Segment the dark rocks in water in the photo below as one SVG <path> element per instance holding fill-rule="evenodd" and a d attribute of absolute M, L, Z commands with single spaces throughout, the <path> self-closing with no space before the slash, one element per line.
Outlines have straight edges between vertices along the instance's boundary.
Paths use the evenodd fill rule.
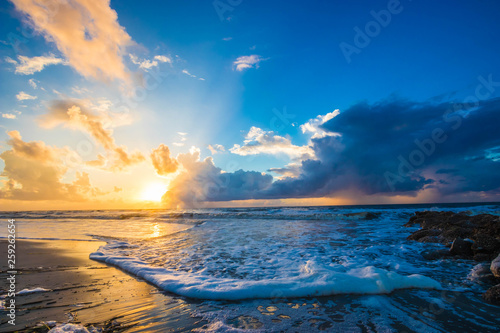
<path fill-rule="evenodd" d="M 477 265 L 476 265 L 468 275 L 468 279 L 472 281 L 486 284 L 490 285 L 494 285 L 498 282 L 494 276 L 493 275 L 488 264 L 482 263 Z"/>
<path fill-rule="evenodd" d="M 450 255 L 449 251 L 447 250 L 442 249 L 438 250 L 430 250 L 421 252 L 422 257 L 428 260 L 436 260 L 441 259 Z"/>
<path fill-rule="evenodd" d="M 345 217 L 356 218 L 356 219 L 365 220 L 371 220 L 379 218 L 381 215 L 381 213 L 365 212 L 358 212 L 354 213 L 348 213 L 344 214 Z"/>
<path fill-rule="evenodd" d="M 468 257 L 473 256 L 473 252 L 472 247 L 473 244 L 472 241 L 468 241 L 461 238 L 456 238 L 453 242 L 451 247 L 449 251 L 450 254 L 455 255 L 464 256 Z"/>
<path fill-rule="evenodd" d="M 476 235 L 475 236 L 473 247 L 474 252 L 477 253 L 494 254 L 498 254 L 498 250 L 500 250 L 500 240 L 499 240 L 494 237 L 489 235 L 490 234 L 485 234 L 481 233 Z"/>
<path fill-rule="evenodd" d="M 492 273 L 496 278 L 500 278 L 500 255 L 499 255 L 491 262 L 490 269 Z"/>
<path fill-rule="evenodd" d="M 495 305 L 500 305 L 500 284 L 498 284 L 490 288 L 483 294 L 483 298 L 488 302 Z"/>
<path fill-rule="evenodd" d="M 490 255 L 483 253 L 477 253 L 473 255 L 473 260 L 480 262 L 482 261 L 486 261 L 490 260 Z"/>
<path fill-rule="evenodd" d="M 436 251 L 422 251 L 422 256 L 429 260 L 439 259 L 448 255 L 481 261 L 488 261 L 493 260 L 489 266 L 484 264 L 476 266 L 469 276 L 470 279 L 489 284 L 497 284 L 490 288 L 483 294 L 483 298 L 491 304 L 500 305 L 500 262 L 500 217 L 488 214 L 482 214 L 471 216 L 466 213 L 425 211 L 415 213 L 404 226 L 409 227 L 419 223 L 421 229 L 412 233 L 407 239 L 422 242 L 432 242 L 444 244 L 450 247 L 449 251 L 444 250 L 447 254 Z"/>
<path fill-rule="evenodd" d="M 452 247 L 449 252 L 452 254 L 481 261 L 486 260 L 491 260 L 497 256 L 500 252 L 500 217 L 488 214 L 482 214 L 471 216 L 466 213 L 455 213 L 447 211 L 440 212 L 436 211 L 424 211 L 420 212 L 416 212 L 405 225 L 407 227 L 419 224 L 421 229 L 411 234 L 407 239 L 422 242 L 432 242 L 444 244 Z M 473 244 L 465 244 L 465 239 L 470 239 Z M 455 247 L 451 244 L 457 240 Z"/>
<path fill-rule="evenodd" d="M 438 230 L 432 229 L 423 229 L 416 231 L 406 238 L 409 240 L 412 240 L 421 241 L 424 237 L 437 236 L 441 234 L 442 233 Z"/>

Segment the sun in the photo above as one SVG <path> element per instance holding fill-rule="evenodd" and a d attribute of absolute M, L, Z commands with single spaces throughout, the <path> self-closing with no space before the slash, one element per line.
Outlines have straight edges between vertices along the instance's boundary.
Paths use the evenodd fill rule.
<path fill-rule="evenodd" d="M 141 193 L 141 197 L 140 195 L 141 200 L 145 201 L 149 201 L 160 202 L 163 195 L 167 190 L 167 186 L 165 184 L 161 183 L 151 183 L 145 187 Z"/>

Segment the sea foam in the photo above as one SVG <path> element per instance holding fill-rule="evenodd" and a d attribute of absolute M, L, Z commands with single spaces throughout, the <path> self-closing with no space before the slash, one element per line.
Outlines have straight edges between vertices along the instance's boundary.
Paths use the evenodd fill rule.
<path fill-rule="evenodd" d="M 397 273 L 370 266 L 343 271 L 341 267 L 335 270 L 335 267 L 321 266 L 312 261 L 308 261 L 300 267 L 300 273 L 295 276 L 283 277 L 275 277 L 257 280 L 218 278 L 200 274 L 191 274 L 186 272 L 170 270 L 162 267 L 154 267 L 134 257 L 114 256 L 108 249 L 116 248 L 117 244 L 111 242 L 90 255 L 92 259 L 114 265 L 136 276 L 144 279 L 165 291 L 191 298 L 213 300 L 234 300 L 264 298 L 328 296 L 338 294 L 380 294 L 389 293 L 397 289 L 414 288 L 441 289 L 440 283 L 430 278 L 417 274 L 404 276 Z"/>

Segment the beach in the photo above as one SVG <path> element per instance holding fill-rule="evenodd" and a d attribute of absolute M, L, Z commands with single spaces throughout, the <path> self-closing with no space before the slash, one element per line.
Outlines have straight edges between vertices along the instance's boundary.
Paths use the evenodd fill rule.
<path fill-rule="evenodd" d="M 89 259 L 89 254 L 105 243 L 88 241 L 48 240 L 18 240 L 16 244 L 17 251 L 18 273 L 16 283 L 16 290 L 43 288 L 48 291 L 29 293 L 16 296 L 17 310 L 15 327 L 5 322 L 7 318 L 3 313 L 0 327 L 0 331 L 8 332 L 32 328 L 43 322 L 54 321 L 60 323 L 70 322 L 101 327 L 112 327 L 116 330 L 125 329 L 129 332 L 152 331 L 182 331 L 201 326 L 200 320 L 189 316 L 186 303 L 178 297 L 165 295 L 149 284 L 133 277 L 116 268 Z M 0 279 L 5 280 L 6 276 L 5 261 L 2 262 Z M 3 240 L 0 244 L 0 253 L 6 253 L 7 242 Z"/>

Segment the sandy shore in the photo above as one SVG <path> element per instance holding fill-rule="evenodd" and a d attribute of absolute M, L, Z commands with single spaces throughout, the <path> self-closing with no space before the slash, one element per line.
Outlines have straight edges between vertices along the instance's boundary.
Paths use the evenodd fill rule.
<path fill-rule="evenodd" d="M 40 288 L 50 289 L 50 291 L 16 296 L 17 311 L 15 327 L 7 323 L 8 318 L 5 311 L 0 311 L 0 333 L 26 329 L 45 321 L 68 322 L 104 326 L 106 322 L 114 321 L 119 324 L 120 332 L 142 332 L 187 331 L 204 324 L 196 318 L 191 318 L 190 314 L 195 305 L 172 295 L 166 295 L 147 283 L 140 281 L 118 269 L 89 259 L 89 254 L 105 243 L 84 241 L 52 241 L 18 240 L 16 244 L 16 264 L 18 272 L 16 284 L 16 290 Z M 0 280 L 6 281 L 6 264 L 7 243 L 3 239 L 0 243 L 0 252 L 6 258 L 1 260 L 1 269 Z M 1 295 L 5 295 L 7 282 L 1 284 Z"/>

